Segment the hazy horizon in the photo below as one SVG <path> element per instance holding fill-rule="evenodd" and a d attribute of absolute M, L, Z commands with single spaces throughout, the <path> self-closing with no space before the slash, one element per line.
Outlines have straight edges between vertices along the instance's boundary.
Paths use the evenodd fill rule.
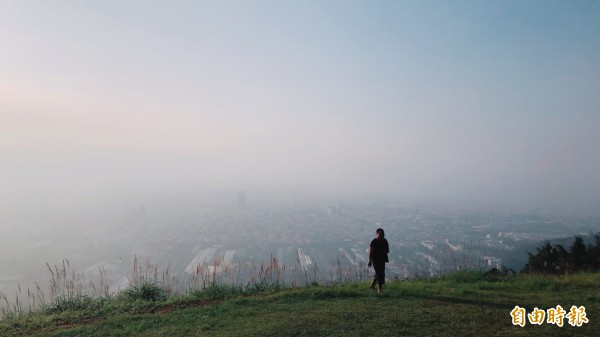
<path fill-rule="evenodd" d="M 347 197 L 383 197 L 454 202 L 524 210 L 542 209 L 575 214 L 600 215 L 600 9 L 598 2 L 547 1 L 457 2 L 407 1 L 313 1 L 291 2 L 265 1 L 67 1 L 57 2 L 11 1 L 0 4 L 0 202 L 6 213 L 14 209 L 35 212 L 45 208 L 93 209 L 103 202 L 123 199 L 139 204 L 166 195 L 224 195 L 233 201 L 242 189 L 251 197 L 261 195 Z"/>

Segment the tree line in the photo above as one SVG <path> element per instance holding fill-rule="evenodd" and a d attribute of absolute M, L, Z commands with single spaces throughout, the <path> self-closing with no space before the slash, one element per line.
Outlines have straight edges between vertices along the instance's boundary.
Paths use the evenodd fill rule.
<path fill-rule="evenodd" d="M 561 244 L 552 244 L 548 241 L 542 246 L 537 248 L 536 254 L 529 253 L 528 263 L 524 266 L 523 273 L 539 273 L 559 275 L 584 271 L 600 271 L 600 232 L 594 236 L 595 244 L 586 245 L 581 236 L 575 236 L 574 241 L 570 247 L 566 250 Z"/>

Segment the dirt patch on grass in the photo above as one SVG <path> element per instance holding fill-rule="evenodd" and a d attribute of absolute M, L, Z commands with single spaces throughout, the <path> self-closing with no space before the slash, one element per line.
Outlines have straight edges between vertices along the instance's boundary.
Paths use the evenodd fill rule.
<path fill-rule="evenodd" d="M 162 306 L 154 310 L 153 313 L 160 314 L 167 314 L 177 310 L 188 308 L 203 307 L 211 305 L 218 301 L 214 300 L 200 300 L 178 304 L 173 304 Z"/>

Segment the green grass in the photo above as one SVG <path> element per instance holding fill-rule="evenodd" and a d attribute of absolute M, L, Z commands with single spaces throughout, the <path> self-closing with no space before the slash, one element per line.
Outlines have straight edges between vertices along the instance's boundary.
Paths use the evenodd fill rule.
<path fill-rule="evenodd" d="M 600 336 L 600 274 L 581 274 L 558 277 L 526 275 L 510 278 L 491 278 L 478 273 L 456 274 L 440 279 L 389 282 L 381 295 L 369 289 L 367 283 L 350 283 L 332 286 L 313 286 L 291 289 L 271 288 L 245 292 L 235 288 L 217 288 L 159 301 L 148 301 L 118 297 L 102 300 L 77 299 L 76 303 L 66 305 L 64 310 L 47 311 L 0 320 L 0 336 L 325 336 L 574 336 Z M 568 311 L 572 305 L 585 307 L 589 323 L 574 328 L 565 321 L 563 328 L 547 323 L 537 326 L 527 323 L 525 327 L 513 326 L 509 312 L 517 305 L 531 312 L 535 307 L 546 310 L 560 305 Z"/>

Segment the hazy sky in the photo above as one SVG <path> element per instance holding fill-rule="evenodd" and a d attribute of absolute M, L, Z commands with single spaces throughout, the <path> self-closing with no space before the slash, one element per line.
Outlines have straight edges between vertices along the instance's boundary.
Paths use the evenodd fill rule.
<path fill-rule="evenodd" d="M 249 198 L 254 191 L 285 189 L 344 195 L 391 195 L 472 200 L 532 206 L 600 209 L 600 1 L 86 1 L 5 1 L 0 4 L 0 201 L 47 201 L 180 189 L 218 189 L 245 190 Z"/>

